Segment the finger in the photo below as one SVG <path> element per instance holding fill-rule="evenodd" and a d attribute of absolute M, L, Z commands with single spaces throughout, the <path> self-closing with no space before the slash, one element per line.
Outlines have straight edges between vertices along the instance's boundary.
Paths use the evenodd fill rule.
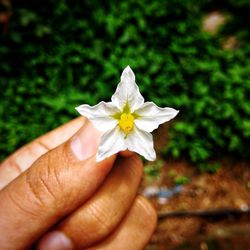
<path fill-rule="evenodd" d="M 139 186 L 143 171 L 142 163 L 136 155 L 131 156 L 133 157 L 120 158 L 116 161 L 115 166 L 107 178 L 104 183 L 91 199 L 66 219 L 52 232 L 45 236 L 41 241 L 39 250 L 49 250 L 60 249 L 62 248 L 60 239 L 63 237 L 67 237 L 67 241 L 71 241 L 75 249 L 80 249 L 91 245 L 99 241 L 108 235 L 115 228 L 125 215 L 131 206 L 135 198 Z M 58 236 L 58 240 L 54 239 Z"/>
<path fill-rule="evenodd" d="M 90 123 L 87 123 L 85 128 L 81 129 L 72 139 L 52 150 L 38 159 L 30 168 L 13 181 L 0 192 L 0 249 L 27 249 L 31 243 L 35 241 L 39 238 L 63 217 L 70 213 L 85 202 L 96 190 L 103 181 L 111 168 L 116 157 L 117 156 L 113 156 L 100 163 L 96 163 L 95 155 L 100 138 L 99 134 Z"/>
<path fill-rule="evenodd" d="M 128 150 L 124 150 L 124 151 L 119 152 L 119 156 L 120 155 L 124 157 L 129 157 L 133 155 L 134 153 L 133 152 Z"/>
<path fill-rule="evenodd" d="M 145 248 L 151 237 L 155 229 L 157 220 L 156 212 L 152 206 L 145 198 L 138 196 L 128 214 L 114 232 L 103 241 L 102 242 L 91 247 L 86 250 L 140 250 Z"/>
<path fill-rule="evenodd" d="M 24 146 L 8 157 L 0 166 L 0 190 L 33 164 L 39 157 L 47 152 L 51 149 L 56 147 L 64 142 L 70 138 L 74 134 L 84 125 L 87 120 L 83 116 L 73 120 L 61 126 L 42 136 L 38 138 L 32 142 Z"/>

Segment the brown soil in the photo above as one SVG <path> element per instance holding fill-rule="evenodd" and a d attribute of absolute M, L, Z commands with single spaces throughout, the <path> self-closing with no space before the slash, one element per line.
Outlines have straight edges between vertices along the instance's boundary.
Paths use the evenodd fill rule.
<path fill-rule="evenodd" d="M 169 188 L 175 186 L 173 177 L 181 175 L 189 178 L 189 183 L 184 185 L 181 192 L 162 202 L 156 196 L 150 199 L 153 204 L 159 213 L 163 214 L 175 211 L 181 211 L 187 213 L 186 215 L 171 215 L 167 217 L 159 219 L 157 229 L 147 249 L 152 250 L 175 249 L 196 249 L 205 250 L 210 249 L 214 250 L 219 249 L 232 249 L 246 250 L 250 249 L 250 213 L 244 212 L 250 209 L 250 165 L 242 163 L 231 166 L 225 164 L 214 174 L 200 172 L 193 166 L 188 165 L 186 162 L 166 162 L 162 170 L 159 178 L 153 181 L 145 178 L 141 188 L 151 185 Z M 196 212 L 196 211 L 203 212 L 199 216 L 187 214 L 191 211 Z M 237 213 L 229 212 L 236 209 Z M 207 210 L 210 213 L 206 214 Z"/>

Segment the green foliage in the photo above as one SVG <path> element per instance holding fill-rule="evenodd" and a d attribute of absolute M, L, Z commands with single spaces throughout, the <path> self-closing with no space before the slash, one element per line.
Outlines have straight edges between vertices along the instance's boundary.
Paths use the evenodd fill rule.
<path fill-rule="evenodd" d="M 175 177 L 174 181 L 176 185 L 184 185 L 190 182 L 190 180 L 187 176 L 181 175 L 179 175 Z"/>
<path fill-rule="evenodd" d="M 144 168 L 144 172 L 148 178 L 153 179 L 154 179 L 160 176 L 161 170 L 161 169 L 163 166 L 163 162 L 160 160 L 159 160 L 155 161 L 156 162 L 146 164 Z"/>
<path fill-rule="evenodd" d="M 109 1 L 105 3 L 98 1 L 69 1 L 65 0 L 31 1 L 13 1 L 13 12 L 7 32 L 1 36 L 0 51 L 0 85 L 1 89 L 0 96 L 1 101 L 0 112 L 0 140 L 1 159 L 23 144 L 68 120 L 78 116 L 73 107 L 83 103 L 95 104 L 102 100 L 108 100 L 114 91 L 122 69 L 128 64 L 134 69 L 140 89 L 147 100 L 151 100 L 162 106 L 171 106 L 181 111 L 170 132 L 170 141 L 163 151 L 163 155 L 175 157 L 186 157 L 202 167 L 207 160 L 214 160 L 228 155 L 244 159 L 250 159 L 250 149 L 247 145 L 250 135 L 250 56 L 248 16 L 250 5 L 246 0 L 221 1 L 205 0 L 200 1 L 188 0 L 150 1 Z M 202 31 L 202 20 L 207 12 L 220 8 L 230 19 L 219 33 L 213 36 Z M 234 35 L 238 41 L 238 48 L 231 50 L 223 50 L 221 44 L 230 35 Z"/>
<path fill-rule="evenodd" d="M 220 166 L 219 162 L 211 163 L 203 161 L 199 162 L 197 162 L 197 164 L 199 168 L 202 172 L 208 172 L 213 173 L 217 172 L 217 171 L 220 167 Z"/>
<path fill-rule="evenodd" d="M 169 171 L 168 172 L 167 174 L 168 176 L 175 185 L 184 185 L 190 182 L 190 178 L 187 176 L 180 174 L 179 174 L 174 170 L 173 169 Z"/>

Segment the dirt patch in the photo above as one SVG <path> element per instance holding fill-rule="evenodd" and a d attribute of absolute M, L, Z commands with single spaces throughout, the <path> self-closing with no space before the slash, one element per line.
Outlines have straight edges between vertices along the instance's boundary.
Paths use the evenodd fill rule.
<path fill-rule="evenodd" d="M 214 250 L 219 249 L 232 249 L 246 250 L 250 249 L 250 213 L 244 213 L 250 209 L 250 164 L 242 163 L 231 165 L 224 163 L 222 167 L 214 174 L 199 172 L 197 168 L 189 165 L 185 162 L 166 162 L 162 170 L 159 178 L 153 181 L 145 179 L 142 185 L 142 190 L 149 186 L 161 188 L 160 190 L 171 190 L 175 185 L 176 176 L 185 176 L 188 180 L 188 184 L 182 185 L 181 191 L 167 198 L 163 199 L 157 195 L 149 198 L 159 213 L 164 215 L 169 213 L 181 211 L 182 215 L 175 215 L 164 217 L 159 220 L 157 229 L 147 250 L 178 249 L 198 249 L 205 250 L 210 249 Z M 202 212 L 198 216 L 194 214 L 189 214 L 190 210 L 192 212 Z"/>

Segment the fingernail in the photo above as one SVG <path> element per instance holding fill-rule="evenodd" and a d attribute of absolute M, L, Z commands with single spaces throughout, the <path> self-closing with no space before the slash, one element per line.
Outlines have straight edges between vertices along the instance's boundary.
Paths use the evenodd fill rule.
<path fill-rule="evenodd" d="M 99 131 L 93 127 L 93 125 L 89 122 L 87 122 L 71 140 L 71 146 L 72 150 L 76 157 L 80 160 L 85 160 L 96 154 L 98 148 L 100 137 L 101 135 Z"/>
<path fill-rule="evenodd" d="M 73 244 L 69 238 L 63 233 L 58 231 L 54 231 L 47 234 L 40 242 L 38 248 L 38 250 L 72 250 L 73 248 Z"/>

